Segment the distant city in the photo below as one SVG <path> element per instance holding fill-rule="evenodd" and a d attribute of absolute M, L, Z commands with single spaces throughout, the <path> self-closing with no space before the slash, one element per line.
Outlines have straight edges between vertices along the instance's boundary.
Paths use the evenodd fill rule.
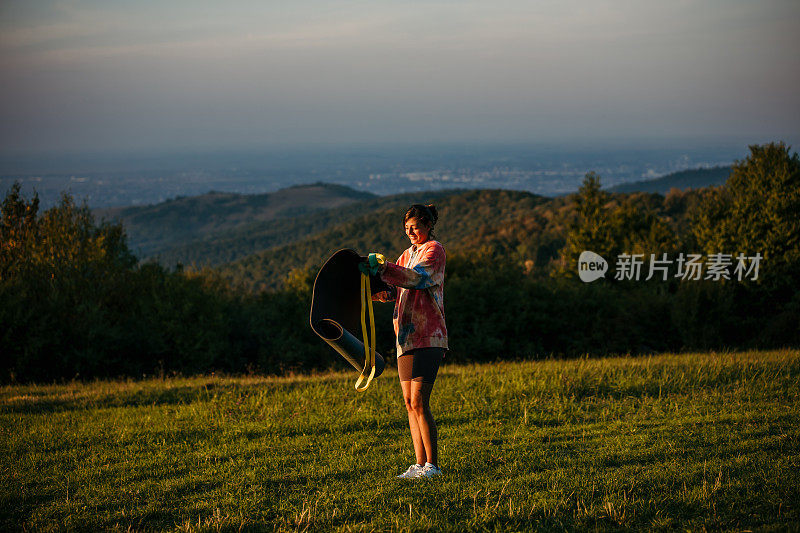
<path fill-rule="evenodd" d="M 198 195 L 213 191 L 244 193 L 266 193 L 291 186 L 321 181 L 340 184 L 381 195 L 415 191 L 451 188 L 497 188 L 523 190 L 547 196 L 556 196 L 576 191 L 586 173 L 592 171 L 599 173 L 603 187 L 657 177 L 682 170 L 727 165 L 746 156 L 747 146 L 594 149 L 511 145 L 495 146 L 441 146 L 295 148 L 257 152 L 233 152 L 128 156 L 10 157 L 0 158 L 0 192 L 4 193 L 18 180 L 27 197 L 37 190 L 43 209 L 55 205 L 63 191 L 71 193 L 78 203 L 85 201 L 92 208 L 154 204 L 178 197 Z"/>

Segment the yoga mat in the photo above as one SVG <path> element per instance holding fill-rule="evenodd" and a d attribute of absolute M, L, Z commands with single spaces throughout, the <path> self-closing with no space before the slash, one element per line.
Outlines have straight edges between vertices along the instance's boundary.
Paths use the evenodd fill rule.
<path fill-rule="evenodd" d="M 365 367 L 365 351 L 363 340 L 355 336 L 361 329 L 361 275 L 357 265 L 366 258 L 351 249 L 343 249 L 334 253 L 321 268 L 314 281 L 310 319 L 311 328 L 359 372 Z M 377 276 L 370 276 L 370 286 L 372 294 L 388 290 L 388 285 Z M 375 378 L 383 372 L 385 365 L 384 358 L 376 352 L 375 361 Z"/>

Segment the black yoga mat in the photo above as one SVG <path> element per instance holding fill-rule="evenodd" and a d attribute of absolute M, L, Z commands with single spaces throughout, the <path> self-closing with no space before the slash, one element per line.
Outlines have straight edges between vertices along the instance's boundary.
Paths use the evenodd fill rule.
<path fill-rule="evenodd" d="M 327 260 L 318 273 L 314 282 L 310 319 L 311 328 L 316 333 L 340 354 L 360 373 L 364 367 L 365 359 L 365 350 L 363 342 L 356 336 L 361 337 L 361 274 L 357 267 L 358 263 L 366 258 L 351 249 L 343 249 L 336 252 Z M 390 289 L 378 276 L 370 276 L 370 286 L 372 294 Z M 383 372 L 385 365 L 384 358 L 376 352 L 375 361 L 375 378 Z M 368 316 L 367 325 L 369 331 Z"/>

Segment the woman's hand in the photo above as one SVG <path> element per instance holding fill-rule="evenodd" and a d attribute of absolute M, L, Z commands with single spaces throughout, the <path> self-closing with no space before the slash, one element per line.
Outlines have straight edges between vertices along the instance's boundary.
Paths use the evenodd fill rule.
<path fill-rule="evenodd" d="M 385 262 L 385 258 L 382 254 L 376 253 L 370 253 L 366 260 L 361 261 L 358 265 L 359 271 L 367 275 L 376 275 L 382 272 Z"/>

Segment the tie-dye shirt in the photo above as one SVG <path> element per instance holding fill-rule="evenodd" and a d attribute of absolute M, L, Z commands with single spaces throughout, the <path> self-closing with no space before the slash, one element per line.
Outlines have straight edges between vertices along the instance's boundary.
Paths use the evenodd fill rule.
<path fill-rule="evenodd" d="M 437 241 L 429 240 L 419 245 L 413 245 L 402 253 L 396 263 L 386 262 L 380 276 L 383 281 L 390 285 L 391 289 L 373 295 L 373 299 L 384 302 L 395 301 L 393 321 L 396 338 L 396 347 L 398 356 L 414 348 L 433 347 L 449 348 L 444 313 L 443 287 L 446 258 L 444 247 Z"/>

